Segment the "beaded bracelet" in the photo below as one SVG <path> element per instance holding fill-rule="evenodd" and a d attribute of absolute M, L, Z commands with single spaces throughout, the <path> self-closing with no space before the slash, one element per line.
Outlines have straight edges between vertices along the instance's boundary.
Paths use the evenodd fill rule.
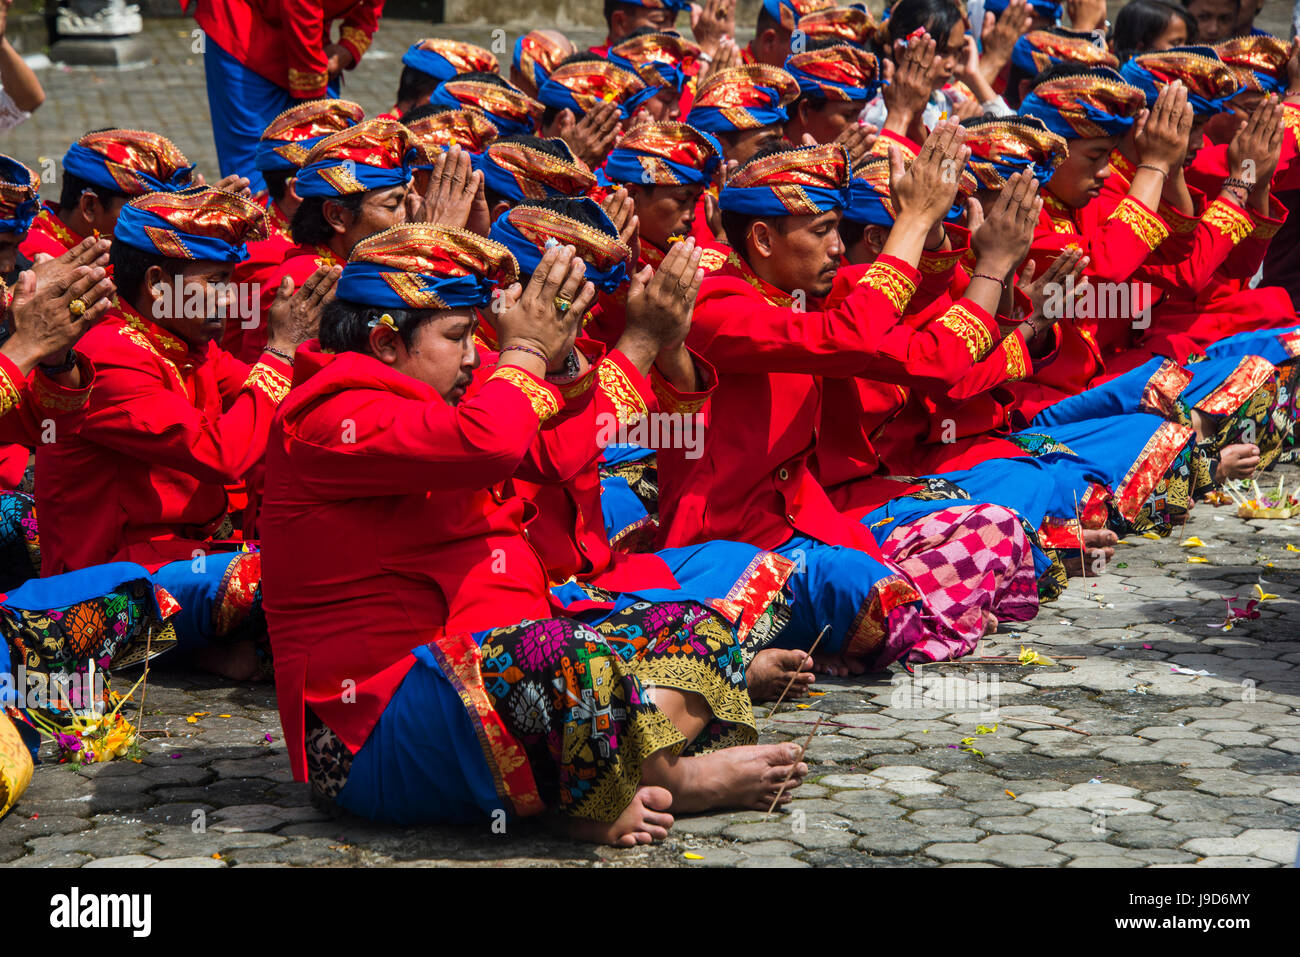
<path fill-rule="evenodd" d="M 294 364 L 294 360 L 293 356 L 274 348 L 268 346 L 263 348 L 263 352 L 269 353 L 279 358 L 291 366 Z"/>
<path fill-rule="evenodd" d="M 507 345 L 499 351 L 501 355 L 508 351 L 520 351 L 534 356 L 542 360 L 544 364 L 549 365 L 550 360 L 545 354 L 540 351 L 524 345 Z"/>
<path fill-rule="evenodd" d="M 1168 178 L 1169 172 L 1162 168 L 1149 164 L 1138 164 L 1137 169 L 1146 169 L 1151 170 L 1160 174 L 1165 178 Z"/>
<path fill-rule="evenodd" d="M 971 279 L 985 279 L 996 283 L 1001 286 L 1005 286 L 1006 283 L 1005 279 L 1000 279 L 991 275 L 982 273 L 973 273 Z"/>

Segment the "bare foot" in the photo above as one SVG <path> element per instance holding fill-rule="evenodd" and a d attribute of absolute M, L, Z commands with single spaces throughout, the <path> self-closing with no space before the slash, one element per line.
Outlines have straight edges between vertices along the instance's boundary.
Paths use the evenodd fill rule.
<path fill-rule="evenodd" d="M 1223 447 L 1213 479 L 1218 484 L 1230 479 L 1246 479 L 1252 477 L 1260 462 L 1260 451 L 1257 445 L 1250 444 L 1236 444 Z"/>
<path fill-rule="evenodd" d="M 810 670 L 802 670 L 810 664 L 807 653 L 801 650 L 768 648 L 758 652 L 751 661 L 746 673 L 748 689 L 752 702 L 773 701 L 779 698 L 789 684 L 786 700 L 806 696 L 810 686 L 815 682 L 815 674 Z"/>
<path fill-rule="evenodd" d="M 1079 577 L 1088 574 L 1100 574 L 1096 567 L 1099 560 L 1103 566 L 1113 559 L 1115 552 L 1114 546 L 1118 541 L 1118 536 L 1110 529 L 1084 529 L 1083 534 L 1084 551 L 1076 555 L 1062 559 L 1062 564 L 1068 576 Z M 1086 570 L 1084 566 L 1085 559 L 1087 563 Z"/>
<path fill-rule="evenodd" d="M 787 803 L 808 772 L 808 765 L 799 761 L 801 755 L 799 745 L 788 743 L 727 748 L 705 755 L 681 758 L 662 751 L 653 755 L 643 764 L 642 777 L 644 781 L 667 787 L 672 794 L 672 811 L 679 814 L 726 808 L 767 810 L 789 776 L 779 804 Z"/>
<path fill-rule="evenodd" d="M 268 680 L 262 673 L 253 641 L 249 640 L 227 645 L 210 644 L 194 652 L 193 656 L 196 664 L 207 672 L 235 681 Z"/>
<path fill-rule="evenodd" d="M 675 821 L 668 810 L 673 800 L 672 794 L 663 787 L 644 786 L 639 788 L 628 805 L 614 822 L 609 823 L 574 817 L 561 817 L 552 819 L 551 823 L 564 833 L 575 839 L 621 847 L 631 847 L 664 839 Z"/>

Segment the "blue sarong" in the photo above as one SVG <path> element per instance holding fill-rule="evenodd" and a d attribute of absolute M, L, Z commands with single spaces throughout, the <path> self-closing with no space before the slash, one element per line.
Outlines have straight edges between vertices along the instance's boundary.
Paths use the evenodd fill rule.
<path fill-rule="evenodd" d="M 204 62 L 208 99 L 221 176 L 236 175 L 248 178 L 254 194 L 266 190 L 266 183 L 256 165 L 257 146 L 263 132 L 276 116 L 299 103 L 288 91 L 247 68 L 219 45 L 210 35 L 205 35 Z M 337 78 L 329 83 L 329 97 L 338 97 L 339 84 Z"/>

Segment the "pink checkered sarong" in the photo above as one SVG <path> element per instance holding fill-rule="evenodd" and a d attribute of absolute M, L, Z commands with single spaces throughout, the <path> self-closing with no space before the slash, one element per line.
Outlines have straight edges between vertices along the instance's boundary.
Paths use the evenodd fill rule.
<path fill-rule="evenodd" d="M 894 530 L 880 547 L 888 562 L 904 572 L 922 595 L 921 607 L 912 606 L 910 614 L 918 617 L 923 637 L 896 655 L 913 661 L 946 660 L 970 653 L 984 634 L 996 630 L 999 621 L 1026 621 L 1035 617 L 1039 603 L 1032 549 L 1018 517 L 1008 509 L 996 505 L 974 504 L 942 509 Z M 915 635 L 916 628 L 898 629 Z"/>

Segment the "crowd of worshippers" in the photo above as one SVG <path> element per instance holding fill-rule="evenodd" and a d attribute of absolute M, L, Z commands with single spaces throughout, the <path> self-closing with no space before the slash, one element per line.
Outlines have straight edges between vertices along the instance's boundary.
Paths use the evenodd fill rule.
<path fill-rule="evenodd" d="M 772 808 L 788 801 L 809 770 L 797 744 L 759 744 L 752 702 L 807 696 L 818 679 L 960 657 L 1005 622 L 1027 622 L 1077 576 L 1104 568 L 1120 537 L 1165 536 L 1241 480 L 1269 486 L 1264 472 L 1292 453 L 1300 347 L 1300 268 L 1287 208 L 1300 200 L 1300 45 L 1252 28 L 1255 0 L 1133 0 L 1107 25 L 1102 3 L 901 0 L 884 17 L 818 0 L 764 0 L 749 44 L 737 43 L 730 0 L 707 0 L 693 41 L 677 29 L 681 0 L 606 1 L 607 42 L 585 51 L 552 29 L 519 37 L 509 63 L 468 42 L 422 38 L 404 54 L 391 111 L 371 118 L 349 100 L 308 96 L 269 119 L 252 145 L 223 140 L 223 180 L 208 186 L 163 130 L 97 129 L 67 148 L 57 202 L 23 164 L 0 156 L 7 339 L 0 352 L 0 571 L 7 666 L 59 680 L 168 655 L 233 680 L 274 680 L 290 766 L 323 806 L 402 825 L 542 814 L 577 837 L 628 846 L 664 837 L 675 815 L 716 808 Z M 10 694 L 10 717 L 31 744 L 28 712 Z"/>

